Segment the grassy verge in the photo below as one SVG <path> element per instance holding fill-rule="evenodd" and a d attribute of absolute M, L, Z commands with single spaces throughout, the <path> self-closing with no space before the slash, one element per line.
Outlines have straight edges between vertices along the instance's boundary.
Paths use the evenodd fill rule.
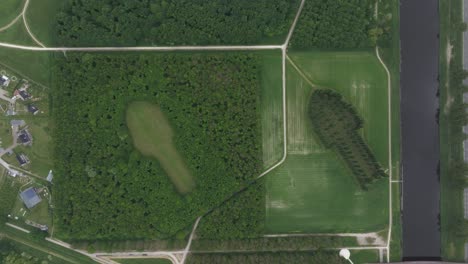
<path fill-rule="evenodd" d="M 463 153 L 462 142 L 465 137 L 462 133 L 461 127 L 466 124 L 467 120 L 462 99 L 463 93 L 468 91 L 462 84 L 465 75 L 462 70 L 463 51 L 462 28 L 462 0 L 439 1 L 440 19 L 441 23 L 440 28 L 440 115 L 441 167 L 441 230 L 442 256 L 444 260 L 453 261 L 464 261 L 464 243 L 468 240 L 467 223 L 463 216 L 463 188 L 467 186 L 466 177 L 467 168 L 463 163 Z"/>
<path fill-rule="evenodd" d="M 31 234 L 28 234 L 12 228 L 8 226 L 0 225 L 0 233 L 5 237 L 15 242 L 23 245 L 36 251 L 43 252 L 41 253 L 53 256 L 53 257 L 62 260 L 58 263 L 70 263 L 91 264 L 96 263 L 91 259 L 79 253 L 52 243 L 45 240 L 43 238 L 37 237 Z"/>
<path fill-rule="evenodd" d="M 400 5 L 398 0 L 379 2 L 379 11 L 378 15 L 380 19 L 391 19 L 389 24 L 386 20 L 384 23 L 389 25 L 391 34 L 386 40 L 379 44 L 379 51 L 382 59 L 388 68 L 391 74 L 391 95 L 392 99 L 391 103 L 392 133 L 392 180 L 400 180 L 400 118 L 400 80 L 399 76 L 400 70 L 400 37 L 399 11 Z M 392 235 L 390 243 L 390 253 L 391 261 L 400 261 L 402 256 L 401 239 L 402 234 L 401 223 L 401 216 L 400 199 L 401 193 L 400 184 L 394 182 L 392 186 L 393 196 L 393 218 Z"/>

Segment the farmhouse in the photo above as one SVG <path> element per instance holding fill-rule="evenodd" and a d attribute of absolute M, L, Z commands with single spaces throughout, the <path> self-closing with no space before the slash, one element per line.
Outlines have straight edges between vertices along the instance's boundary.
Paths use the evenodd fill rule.
<path fill-rule="evenodd" d="M 9 85 L 10 81 L 10 80 L 7 76 L 3 75 L 0 78 L 0 86 L 7 87 Z"/>
<path fill-rule="evenodd" d="M 20 166 L 24 166 L 30 163 L 30 161 L 28 157 L 23 153 L 21 154 L 17 154 L 16 157 L 20 165 Z"/>
<path fill-rule="evenodd" d="M 32 137 L 28 130 L 26 129 L 24 129 L 20 131 L 18 136 L 18 140 L 21 144 L 26 145 L 31 145 L 32 143 Z"/>
<path fill-rule="evenodd" d="M 24 203 L 27 208 L 30 209 L 34 207 L 42 201 L 40 197 L 37 194 L 34 188 L 32 187 L 31 187 L 20 193 L 20 196 Z"/>
<path fill-rule="evenodd" d="M 33 115 L 37 115 L 35 114 L 39 113 L 39 109 L 35 106 L 31 104 L 30 103 L 27 107 L 28 111 L 29 112 L 33 114 Z"/>

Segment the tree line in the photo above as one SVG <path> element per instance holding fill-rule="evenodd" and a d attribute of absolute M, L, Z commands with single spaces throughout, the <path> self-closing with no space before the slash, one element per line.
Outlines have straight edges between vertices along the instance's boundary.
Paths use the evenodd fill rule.
<path fill-rule="evenodd" d="M 326 148 L 333 149 L 337 152 L 355 177 L 361 188 L 367 190 L 369 185 L 380 178 L 387 176 L 376 159 L 374 155 L 358 132 L 363 126 L 363 121 L 351 104 L 345 102 L 341 95 L 334 91 L 327 89 L 321 89 L 313 92 L 309 102 L 309 109 L 308 113 L 311 120 L 314 132 Z"/>
<path fill-rule="evenodd" d="M 182 0 L 140 0 L 136 1 L 116 0 L 88 1 L 78 0 L 68 0 L 61 11 L 57 16 L 56 31 L 57 45 L 79 46 L 94 45 L 104 46 L 109 45 L 127 46 L 140 45 L 191 45 L 214 44 L 253 44 L 266 41 L 271 42 L 286 35 L 298 5 L 299 0 L 258 0 L 254 1 L 242 0 L 220 0 L 208 1 L 198 0 L 194 1 Z"/>
<path fill-rule="evenodd" d="M 227 54 L 207 53 L 194 54 L 184 53 L 158 54 L 93 54 L 69 53 L 66 58 L 56 55 L 54 68 L 51 115 L 55 124 L 53 132 L 54 142 L 54 195 L 56 228 L 58 237 L 68 240 L 114 240 L 183 237 L 197 218 L 244 186 L 260 173 L 262 167 L 261 152 L 261 130 L 258 113 L 260 105 L 260 67 L 259 58 L 249 53 L 231 53 Z M 186 163 L 193 175 L 197 186 L 193 192 L 183 196 L 178 193 L 157 161 L 143 156 L 133 147 L 125 121 L 126 108 L 132 101 L 147 101 L 158 105 L 168 119 L 174 131 L 174 143 L 179 152 L 186 158 Z M 249 217 L 239 217 L 244 225 Z M 207 224 L 218 225 L 217 220 Z M 208 231 L 216 228 L 207 226 Z"/>
<path fill-rule="evenodd" d="M 300 264 L 321 263 L 334 264 L 344 264 L 348 262 L 345 259 L 341 257 L 335 251 L 315 251 L 313 252 L 274 252 L 252 253 L 240 253 L 196 254 L 190 254 L 187 259 L 187 264 L 203 264 L 212 263 L 235 264 L 241 263 L 244 264 L 287 264 L 291 263 Z"/>
<path fill-rule="evenodd" d="M 307 0 L 305 4 L 291 40 L 291 46 L 298 49 L 311 48 L 329 49 L 344 48 L 365 48 L 374 46 L 381 30 L 374 17 L 375 6 L 376 0 Z"/>

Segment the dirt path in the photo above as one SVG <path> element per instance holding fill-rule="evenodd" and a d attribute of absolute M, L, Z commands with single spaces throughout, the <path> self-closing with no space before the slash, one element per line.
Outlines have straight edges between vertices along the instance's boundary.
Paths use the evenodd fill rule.
<path fill-rule="evenodd" d="M 381 58 L 378 47 L 375 48 L 376 55 L 379 61 L 385 70 L 387 75 L 388 111 L 387 115 L 388 121 L 388 156 L 389 172 L 388 170 L 389 178 L 389 223 L 387 239 L 387 262 L 391 261 L 390 260 L 390 244 L 392 232 L 393 222 L 393 216 L 392 185 L 392 143 L 392 113 L 391 80 L 391 74 L 388 68 Z"/>
<path fill-rule="evenodd" d="M 44 47 L 45 47 L 45 45 L 37 39 L 33 33 L 31 31 L 28 24 L 26 17 L 26 12 L 29 5 L 29 1 L 31 0 L 26 0 L 22 13 L 23 21 L 25 27 L 27 31 L 30 36 L 39 46 Z"/>

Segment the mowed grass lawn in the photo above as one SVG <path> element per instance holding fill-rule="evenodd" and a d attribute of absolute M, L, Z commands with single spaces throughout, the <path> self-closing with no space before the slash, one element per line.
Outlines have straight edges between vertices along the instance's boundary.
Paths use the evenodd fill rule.
<path fill-rule="evenodd" d="M 25 1 L 26 0 L 2 0 L 0 3 L 1 3 L 0 14 L 0 28 L 5 26 L 8 24 L 21 13 L 22 8 Z"/>
<path fill-rule="evenodd" d="M 172 141 L 173 133 L 172 129 L 167 119 L 157 106 L 148 102 L 134 102 L 128 105 L 126 119 L 128 128 L 132 137 L 135 148 L 139 150 L 144 155 L 157 159 L 172 181 L 180 193 L 188 193 L 194 188 L 195 184 L 192 176 L 181 155 L 179 154 Z"/>
<path fill-rule="evenodd" d="M 277 51 L 273 52 L 270 51 L 266 52 L 260 52 L 262 64 L 261 83 L 261 105 L 262 139 L 263 159 L 264 169 L 269 168 L 280 160 L 283 155 L 283 138 L 284 134 L 283 129 L 283 113 L 282 68 L 282 63 L 281 52 Z"/>
<path fill-rule="evenodd" d="M 37 39 L 47 46 L 53 46 L 54 42 L 54 34 L 53 30 L 57 15 L 59 11 L 68 1 L 60 0 L 31 0 L 28 8 L 26 14 L 26 16 L 30 29 Z"/>
<path fill-rule="evenodd" d="M 363 136 L 385 170 L 388 168 L 387 95 L 386 74 L 371 52 L 294 52 L 289 55 L 291 59 L 312 83 L 314 87 L 305 80 L 289 62 L 287 66 L 287 122 L 288 156 L 284 164 L 267 176 L 266 217 L 267 233 L 282 233 L 365 232 L 376 231 L 386 228 L 388 221 L 388 179 L 378 180 L 367 192 L 361 190 L 350 171 L 334 152 L 323 148 L 312 133 L 312 125 L 307 115 L 307 106 L 310 93 L 317 87 L 334 89 L 344 95 L 346 99 L 354 105 L 365 121 Z"/>

